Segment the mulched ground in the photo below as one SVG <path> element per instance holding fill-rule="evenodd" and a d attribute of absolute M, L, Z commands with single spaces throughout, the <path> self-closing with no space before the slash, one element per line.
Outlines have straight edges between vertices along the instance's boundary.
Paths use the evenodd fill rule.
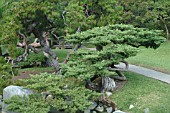
<path fill-rule="evenodd" d="M 13 80 L 24 79 L 29 79 L 31 77 L 28 75 L 32 74 L 30 75 L 34 75 L 46 72 L 49 73 L 53 73 L 55 71 L 24 71 L 20 73 L 19 72 L 19 76 L 14 76 Z"/>

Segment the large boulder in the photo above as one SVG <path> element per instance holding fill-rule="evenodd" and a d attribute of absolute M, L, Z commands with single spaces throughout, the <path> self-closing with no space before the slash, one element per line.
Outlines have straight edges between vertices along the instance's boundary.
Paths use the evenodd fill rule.
<path fill-rule="evenodd" d="M 33 94 L 33 91 L 29 89 L 24 89 L 24 88 L 20 86 L 16 86 L 10 85 L 12 86 L 9 86 L 5 88 L 4 87 L 3 94 L 3 100 L 9 99 L 13 96 L 15 95 L 22 96 L 26 96 L 26 97 L 31 94 Z M 8 105 L 4 103 L 2 105 L 2 113 L 14 113 L 16 112 L 7 111 L 6 109 Z"/>

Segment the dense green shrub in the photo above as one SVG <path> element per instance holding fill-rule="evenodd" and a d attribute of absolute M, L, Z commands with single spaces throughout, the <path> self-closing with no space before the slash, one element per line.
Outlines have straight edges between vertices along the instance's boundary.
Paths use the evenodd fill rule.
<path fill-rule="evenodd" d="M 19 66 L 22 67 L 32 66 L 36 65 L 37 67 L 37 62 L 40 62 L 41 63 L 45 61 L 45 57 L 43 53 L 44 52 L 40 52 L 36 54 L 32 52 L 30 52 L 27 58 L 28 59 L 26 59 L 23 61 L 18 63 Z"/>
<path fill-rule="evenodd" d="M 7 101 L 8 105 L 9 103 L 8 109 L 14 111 L 28 113 L 47 113 L 50 109 L 52 107 L 58 110 L 63 110 L 67 113 L 74 113 L 77 111 L 83 111 L 91 105 L 94 100 L 98 99 L 100 94 L 97 93 L 85 88 L 84 86 L 84 82 L 80 80 L 78 80 L 74 78 L 66 78 L 63 76 L 57 76 L 54 74 L 41 73 L 42 74 L 33 76 L 32 74 L 31 79 L 26 80 L 22 80 L 24 84 L 28 84 L 24 87 L 29 88 L 35 90 L 35 94 L 29 96 L 29 98 L 15 97 L 14 97 Z M 52 99 L 51 97 L 49 100 L 48 95 L 46 99 L 43 97 L 42 92 L 52 95 Z"/>
<path fill-rule="evenodd" d="M 10 84 L 11 84 L 11 80 L 12 76 L 11 71 L 11 65 L 6 63 L 5 59 L 2 57 L 0 57 L 0 94 L 2 94 L 3 88 L 4 88 Z"/>

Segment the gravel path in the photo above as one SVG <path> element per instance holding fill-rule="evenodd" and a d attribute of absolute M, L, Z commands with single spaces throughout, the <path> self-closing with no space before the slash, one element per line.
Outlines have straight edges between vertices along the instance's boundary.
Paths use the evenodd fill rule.
<path fill-rule="evenodd" d="M 162 81 L 166 83 L 169 83 L 170 85 L 170 75 L 164 73 L 149 69 L 142 67 L 129 64 L 129 69 L 128 70 L 142 75 L 156 79 Z M 118 67 L 123 68 L 126 66 L 122 63 L 121 62 L 119 66 L 118 64 Z"/>

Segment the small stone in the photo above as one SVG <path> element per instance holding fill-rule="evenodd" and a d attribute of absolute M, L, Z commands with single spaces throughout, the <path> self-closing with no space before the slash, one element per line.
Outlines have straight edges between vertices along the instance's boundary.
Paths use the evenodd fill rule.
<path fill-rule="evenodd" d="M 53 96 L 52 95 L 48 95 L 46 99 L 48 101 L 52 101 L 53 100 Z"/>
<path fill-rule="evenodd" d="M 98 106 L 96 109 L 97 111 L 102 112 L 104 111 L 104 107 L 102 106 Z"/>
<path fill-rule="evenodd" d="M 2 100 L 2 95 L 0 95 L 0 100 Z"/>
<path fill-rule="evenodd" d="M 129 108 L 130 109 L 134 108 L 134 106 L 132 105 L 130 105 Z"/>
<path fill-rule="evenodd" d="M 112 95 L 112 93 L 110 92 L 106 92 L 106 94 L 108 97 Z"/>
<path fill-rule="evenodd" d="M 96 108 L 97 107 L 97 103 L 95 101 L 91 106 L 90 105 L 88 109 L 92 110 Z"/>
<path fill-rule="evenodd" d="M 85 113 L 90 113 L 90 109 L 88 109 L 83 112 Z"/>
<path fill-rule="evenodd" d="M 107 107 L 109 108 L 106 108 L 107 113 L 110 113 L 114 110 L 113 109 L 112 107 Z"/>
<path fill-rule="evenodd" d="M 127 113 L 122 111 L 118 110 L 113 112 L 114 113 Z"/>
<path fill-rule="evenodd" d="M 68 85 L 66 85 L 62 88 L 67 89 L 68 89 Z"/>
<path fill-rule="evenodd" d="M 91 112 L 94 113 L 98 113 L 95 111 Z"/>
<path fill-rule="evenodd" d="M 149 108 L 145 108 L 147 109 L 144 109 L 144 113 L 149 113 Z"/>

